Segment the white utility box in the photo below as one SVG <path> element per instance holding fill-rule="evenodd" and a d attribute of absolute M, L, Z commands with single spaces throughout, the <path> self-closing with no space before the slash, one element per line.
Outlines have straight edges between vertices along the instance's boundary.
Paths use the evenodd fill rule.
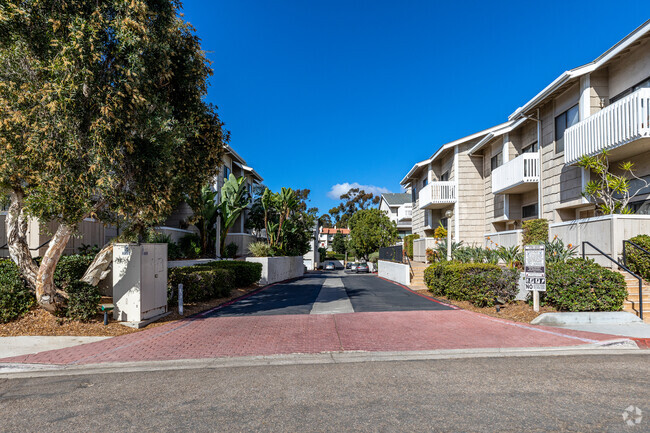
<path fill-rule="evenodd" d="M 114 316 L 115 320 L 137 324 L 145 321 L 149 322 L 167 313 L 167 278 L 168 274 L 167 263 L 167 243 L 130 244 L 119 243 L 114 245 L 113 252 L 113 290 Z"/>

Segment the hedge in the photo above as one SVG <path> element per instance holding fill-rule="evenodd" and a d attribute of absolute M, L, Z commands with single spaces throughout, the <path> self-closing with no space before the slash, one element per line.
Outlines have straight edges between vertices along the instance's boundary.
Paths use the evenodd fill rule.
<path fill-rule="evenodd" d="M 214 261 L 199 265 L 198 266 L 216 269 L 227 269 L 233 271 L 234 282 L 234 286 L 238 288 L 247 287 L 258 282 L 261 278 L 262 270 L 262 264 L 258 263 L 241 261 L 226 261 L 223 260 L 219 261 Z"/>
<path fill-rule="evenodd" d="M 408 257 L 412 260 L 413 258 L 413 241 L 420 238 L 421 237 L 417 234 L 411 234 L 413 235 L 409 235 L 405 236 L 403 242 L 404 242 L 405 252 Z"/>
<path fill-rule="evenodd" d="M 634 272 L 642 277 L 645 281 L 650 281 L 650 255 L 626 243 L 625 247 L 628 267 Z M 631 238 L 630 241 L 643 248 L 648 251 L 650 251 L 650 235 L 638 235 L 638 236 Z"/>
<path fill-rule="evenodd" d="M 537 244 L 541 244 L 548 241 L 548 221 L 545 219 L 534 219 L 532 220 L 528 220 L 523 222 L 522 226 L 523 234 L 523 240 L 522 238 L 523 245 Z"/>
<path fill-rule="evenodd" d="M 183 283 L 183 298 L 184 302 L 199 302 L 211 299 L 229 296 L 234 285 L 235 278 L 233 270 L 229 269 L 215 269 L 203 266 L 191 266 L 187 267 L 179 267 L 169 269 L 168 276 L 168 303 L 176 303 L 178 299 L 178 285 Z"/>
<path fill-rule="evenodd" d="M 67 304 L 66 316 L 73 319 L 87 322 L 96 317 L 98 313 L 98 305 L 101 299 L 101 296 L 98 288 L 87 283 L 77 280 L 71 282 L 66 288 L 66 292 L 69 296 Z"/>
<path fill-rule="evenodd" d="M 426 285 L 434 295 L 443 296 L 451 300 L 468 301 L 478 307 L 489 307 L 494 305 L 496 298 L 504 302 L 513 302 L 518 292 L 519 271 L 512 269 L 503 269 L 497 265 L 485 263 L 461 263 L 452 261 L 435 264 L 430 266 L 425 270 L 424 277 Z"/>
<path fill-rule="evenodd" d="M 61 256 L 54 273 L 54 282 L 57 287 L 64 289 L 72 282 L 80 280 L 94 259 L 94 255 L 70 255 L 66 256 Z"/>
<path fill-rule="evenodd" d="M 5 323 L 20 318 L 34 305 L 36 301 L 35 297 L 21 277 L 18 267 L 9 259 L 0 259 L 0 323 Z"/>
<path fill-rule="evenodd" d="M 561 311 L 618 311 L 622 309 L 624 301 L 628 295 L 627 288 L 624 278 L 621 274 L 602 267 L 591 260 L 578 258 L 579 259 L 570 259 L 564 262 L 547 263 L 547 292 L 540 292 L 540 302 L 544 305 L 550 305 Z"/>

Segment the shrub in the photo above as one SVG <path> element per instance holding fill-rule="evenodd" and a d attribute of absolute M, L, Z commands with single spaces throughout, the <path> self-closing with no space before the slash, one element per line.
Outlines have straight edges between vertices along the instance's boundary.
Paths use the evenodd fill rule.
<path fill-rule="evenodd" d="M 571 244 L 565 246 L 563 241 L 556 236 L 555 236 L 552 242 L 545 241 L 545 259 L 547 263 L 556 262 L 565 262 L 576 255 L 576 251 L 578 247 Z"/>
<path fill-rule="evenodd" d="M 262 264 L 258 263 L 241 261 L 214 261 L 199 265 L 197 267 L 208 267 L 212 269 L 226 269 L 233 272 L 233 284 L 235 288 L 247 287 L 258 282 L 261 278 L 262 268 Z"/>
<path fill-rule="evenodd" d="M 432 263 L 435 261 L 437 254 L 438 253 L 433 250 L 434 249 L 428 248 L 426 250 L 426 259 L 427 263 Z"/>
<path fill-rule="evenodd" d="M 225 246 L 225 257 L 228 258 L 235 258 L 237 254 L 238 249 L 238 245 L 236 243 L 232 242 Z"/>
<path fill-rule="evenodd" d="M 621 274 L 602 267 L 591 260 L 580 259 L 570 259 L 566 262 L 553 262 L 547 264 L 547 292 L 540 292 L 540 302 L 552 306 L 561 311 L 617 311 L 621 310 L 628 293 L 624 278 Z"/>
<path fill-rule="evenodd" d="M 184 302 L 196 302 L 205 301 L 210 299 L 229 296 L 234 284 L 234 273 L 232 269 L 216 269 L 204 266 L 191 266 L 187 267 L 179 267 L 169 269 L 168 278 L 168 303 L 176 303 L 178 298 L 178 284 L 183 284 Z"/>
<path fill-rule="evenodd" d="M 548 221 L 545 219 L 535 219 L 529 220 L 523 222 L 522 226 L 523 232 L 523 245 L 536 244 L 540 244 L 548 241 Z"/>
<path fill-rule="evenodd" d="M 168 247 L 168 260 L 176 260 L 184 257 L 179 246 L 179 245 L 173 242 L 170 235 L 166 235 L 162 233 L 157 232 L 153 229 L 149 229 L 146 234 L 145 242 L 150 243 L 167 243 Z"/>
<path fill-rule="evenodd" d="M 372 263 L 378 263 L 379 257 L 379 252 L 374 252 L 370 254 L 369 257 L 368 261 Z M 401 258 L 400 259 L 401 261 Z"/>
<path fill-rule="evenodd" d="M 434 295 L 443 296 L 449 299 L 467 301 L 478 307 L 493 306 L 497 297 L 504 302 L 513 302 L 518 292 L 519 271 L 512 269 L 503 269 L 496 265 L 485 263 L 473 263 L 444 262 L 430 266 L 425 270 L 424 277 L 426 285 Z"/>
<path fill-rule="evenodd" d="M 197 234 L 193 233 L 191 234 L 187 234 L 180 238 L 178 243 L 182 256 L 186 258 L 191 259 L 198 258 L 201 254 L 201 243 L 200 238 Z"/>
<path fill-rule="evenodd" d="M 448 230 L 443 227 L 441 222 L 439 222 L 439 226 L 434 230 L 434 237 L 439 239 L 446 238 L 448 234 Z"/>
<path fill-rule="evenodd" d="M 66 292 L 69 296 L 67 306 L 66 316 L 73 319 L 86 322 L 92 320 L 98 313 L 98 307 L 101 297 L 98 288 L 82 281 L 72 281 L 67 285 Z"/>
<path fill-rule="evenodd" d="M 18 267 L 9 259 L 0 259 L 0 323 L 5 323 L 20 318 L 34 305 L 36 301 L 35 297 L 21 277 Z"/>
<path fill-rule="evenodd" d="M 417 234 L 411 234 L 413 235 L 408 235 L 404 237 L 404 241 L 405 253 L 412 261 L 413 257 L 413 241 L 420 238 L 421 237 Z"/>
<path fill-rule="evenodd" d="M 57 265 L 54 275 L 54 282 L 57 287 L 64 289 L 73 282 L 80 280 L 94 259 L 94 255 L 69 255 L 67 256 L 62 256 Z"/>
<path fill-rule="evenodd" d="M 255 257 L 271 257 L 273 253 L 272 247 L 268 243 L 264 242 L 253 242 L 248 245 L 249 252 Z M 321 258 L 325 257 L 325 253 L 321 253 Z M 319 248 L 319 254 L 321 251 L 321 249 L 324 250 L 324 248 Z"/>
<path fill-rule="evenodd" d="M 650 255 L 626 243 L 625 249 L 626 253 L 627 266 L 635 273 L 643 277 L 646 281 L 650 281 Z M 650 235 L 639 235 L 630 239 L 630 241 L 643 248 L 648 251 L 650 251 Z"/>

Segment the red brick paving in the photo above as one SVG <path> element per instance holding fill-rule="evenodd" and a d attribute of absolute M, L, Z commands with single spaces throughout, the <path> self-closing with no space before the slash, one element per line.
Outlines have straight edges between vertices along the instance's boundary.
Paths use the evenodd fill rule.
<path fill-rule="evenodd" d="M 262 355 L 348 351 L 403 351 L 449 349 L 537 347 L 572 346 L 619 338 L 614 336 L 521 324 L 462 310 L 446 311 L 422 311 L 400 312 L 356 313 L 332 315 L 300 315 L 190 318 L 149 330 L 74 347 L 3 359 L 0 362 L 56 364 L 89 364 L 93 363 L 213 358 Z"/>

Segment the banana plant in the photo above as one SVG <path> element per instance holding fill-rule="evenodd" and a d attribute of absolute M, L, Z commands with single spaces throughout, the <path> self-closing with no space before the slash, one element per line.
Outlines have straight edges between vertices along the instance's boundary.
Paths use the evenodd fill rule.
<path fill-rule="evenodd" d="M 221 189 L 220 201 L 218 207 L 218 212 L 221 217 L 220 251 L 222 254 L 225 248 L 226 237 L 229 231 L 232 227 L 237 219 L 242 213 L 245 208 L 250 204 L 251 200 L 245 181 L 244 177 L 237 178 L 231 173 L 229 177 L 225 182 Z"/>
<path fill-rule="evenodd" d="M 283 187 L 279 193 L 273 193 L 267 188 L 264 192 L 261 199 L 262 205 L 264 209 L 264 221 L 266 229 L 268 243 L 276 250 L 282 251 L 284 247 L 284 234 L 287 227 L 287 221 L 294 211 L 298 209 L 299 201 L 294 191 L 290 188 Z"/>

